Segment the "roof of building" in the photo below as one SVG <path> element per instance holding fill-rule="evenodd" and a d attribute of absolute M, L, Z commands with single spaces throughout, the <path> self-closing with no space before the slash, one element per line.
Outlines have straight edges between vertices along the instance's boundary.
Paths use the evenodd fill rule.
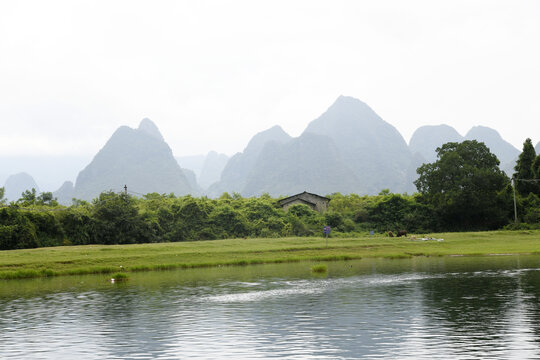
<path fill-rule="evenodd" d="M 330 201 L 330 199 L 326 197 L 304 191 L 303 193 L 296 194 L 283 199 L 279 200 L 280 205 L 284 205 L 299 198 L 300 196 L 305 194 L 310 195 L 317 197 L 326 201 Z M 310 202 L 303 199 L 302 200 L 309 203 L 311 203 Z"/>

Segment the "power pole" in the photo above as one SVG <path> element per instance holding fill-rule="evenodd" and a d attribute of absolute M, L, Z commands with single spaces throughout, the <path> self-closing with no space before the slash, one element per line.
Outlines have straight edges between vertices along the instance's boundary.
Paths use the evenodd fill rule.
<path fill-rule="evenodd" d="M 512 178 L 513 189 L 513 193 L 514 209 L 515 221 L 516 225 L 518 221 L 517 218 L 517 213 L 516 196 L 515 191 L 516 183 L 516 179 L 514 178 Z"/>
<path fill-rule="evenodd" d="M 127 194 L 127 185 L 124 186 L 125 194 L 126 196 Z"/>

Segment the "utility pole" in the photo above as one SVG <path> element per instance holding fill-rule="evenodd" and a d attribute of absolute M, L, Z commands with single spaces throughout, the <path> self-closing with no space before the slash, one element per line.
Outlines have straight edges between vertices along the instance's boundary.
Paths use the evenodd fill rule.
<path fill-rule="evenodd" d="M 515 188 L 516 184 L 516 180 L 513 176 L 512 180 L 513 188 L 513 193 L 514 209 L 515 221 L 516 225 L 518 221 L 517 218 L 517 210 L 516 199 Z"/>
<path fill-rule="evenodd" d="M 126 196 L 127 194 L 127 185 L 124 186 L 125 194 Z"/>

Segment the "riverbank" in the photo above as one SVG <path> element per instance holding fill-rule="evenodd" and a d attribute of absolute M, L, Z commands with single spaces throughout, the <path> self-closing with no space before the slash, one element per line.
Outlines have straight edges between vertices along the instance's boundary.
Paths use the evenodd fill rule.
<path fill-rule="evenodd" d="M 193 268 L 307 261 L 321 261 L 348 260 L 366 258 L 403 258 L 417 256 L 447 256 L 454 255 L 473 256 L 503 254 L 531 254 L 540 253 L 540 231 L 498 231 L 431 234 L 405 238 L 390 238 L 382 236 L 351 238 L 329 238 L 327 247 L 325 238 L 280 238 L 236 239 L 189 242 L 123 245 L 99 245 L 71 246 L 18 250 L 0 251 L 0 279 L 9 279 L 88 274 L 101 274 L 186 268 Z M 422 237 L 445 240 L 431 240 L 421 241 Z"/>

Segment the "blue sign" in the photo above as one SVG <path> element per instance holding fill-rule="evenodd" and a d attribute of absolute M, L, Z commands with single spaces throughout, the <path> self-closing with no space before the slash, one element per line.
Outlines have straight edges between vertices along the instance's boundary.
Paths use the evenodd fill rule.
<path fill-rule="evenodd" d="M 370 233 L 371 236 L 374 236 L 374 230 L 371 230 Z"/>
<path fill-rule="evenodd" d="M 331 227 L 329 226 L 325 226 L 323 230 L 324 235 L 329 235 L 331 231 Z"/>

